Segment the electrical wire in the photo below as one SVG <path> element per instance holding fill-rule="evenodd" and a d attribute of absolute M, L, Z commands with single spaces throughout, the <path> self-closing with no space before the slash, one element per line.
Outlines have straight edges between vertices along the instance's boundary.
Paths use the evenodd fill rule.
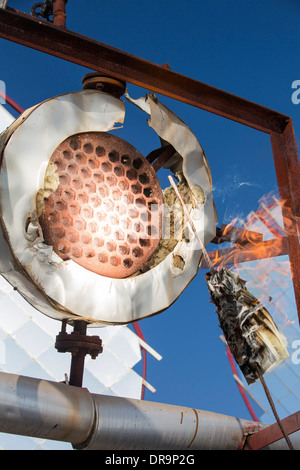
<path fill-rule="evenodd" d="M 4 92 L 0 91 L 0 97 L 5 100 L 5 103 L 9 104 L 12 108 L 20 114 L 22 114 L 24 111 L 24 109 L 22 108 L 14 101 L 7 95 Z"/>

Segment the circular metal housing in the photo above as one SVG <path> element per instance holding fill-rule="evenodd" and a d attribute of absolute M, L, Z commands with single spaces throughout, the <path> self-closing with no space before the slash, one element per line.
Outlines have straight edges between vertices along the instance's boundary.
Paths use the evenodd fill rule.
<path fill-rule="evenodd" d="M 71 259 L 85 268 L 101 275 L 116 278 L 124 278 L 138 271 L 146 262 L 158 246 L 162 231 L 161 210 L 163 203 L 162 191 L 155 172 L 152 167 L 139 151 L 130 144 L 116 136 L 105 132 L 88 132 L 70 136 L 56 148 L 50 159 L 45 179 L 53 178 L 57 185 L 56 189 L 44 198 L 42 212 L 39 218 L 46 244 L 53 246 L 55 252 L 64 260 Z"/>
<path fill-rule="evenodd" d="M 151 260 L 155 259 L 149 270 L 141 269 L 131 276 L 125 268 L 125 277 L 121 279 L 99 274 L 83 267 L 79 262 L 88 262 L 97 258 L 85 256 L 88 245 L 81 240 L 82 258 L 65 259 L 61 256 L 70 255 L 78 242 L 69 240 L 72 236 L 81 238 L 81 231 L 73 227 L 78 215 L 60 210 L 65 204 L 70 210 L 72 201 L 77 202 L 73 210 L 91 208 L 96 212 L 99 194 L 100 183 L 95 183 L 97 169 L 92 167 L 94 160 L 112 165 L 108 172 L 102 170 L 101 175 L 106 178 L 116 176 L 118 183 L 107 184 L 109 194 L 104 201 L 112 200 L 115 208 L 119 200 L 113 200 L 113 191 L 120 190 L 122 196 L 144 197 L 147 205 L 155 194 L 149 197 L 142 192 L 147 188 L 156 189 L 151 175 L 150 182 L 140 182 L 139 177 L 144 171 L 134 168 L 132 159 L 130 169 L 138 172 L 136 183 L 126 175 L 124 162 L 121 167 L 125 172 L 125 177 L 117 176 L 114 170 L 119 167 L 121 155 L 132 153 L 119 150 L 119 162 L 112 162 L 109 158 L 110 149 L 106 148 L 105 155 L 97 156 L 96 147 L 105 145 L 94 142 L 91 154 L 82 147 L 91 141 L 80 141 L 82 156 L 92 163 L 79 165 L 76 159 L 77 149 L 70 149 L 75 135 L 82 136 L 117 131 L 125 118 L 125 106 L 123 101 L 109 94 L 90 89 L 78 92 L 65 94 L 45 101 L 25 111 L 1 136 L 0 153 L 2 160 L 0 176 L 0 272 L 32 306 L 52 318 L 72 322 L 76 320 L 88 321 L 90 326 L 118 325 L 130 323 L 163 311 L 173 303 L 197 273 L 202 255 L 197 239 L 192 232 L 176 241 L 171 251 L 165 249 L 165 231 Z M 215 235 L 216 219 L 209 166 L 202 148 L 191 130 L 173 113 L 151 95 L 133 101 L 126 92 L 126 100 L 136 105 L 149 116 L 148 123 L 162 141 L 173 146 L 177 153 L 165 167 L 173 172 L 182 171 L 188 191 L 192 191 L 198 202 L 190 213 L 198 235 L 206 246 Z M 57 254 L 51 245 L 45 243 L 43 233 L 52 223 L 44 221 L 42 230 L 41 223 L 48 207 L 59 215 L 61 223 L 57 225 L 56 236 L 58 245 L 64 239 L 71 245 L 68 253 Z M 78 174 L 90 170 L 91 177 L 81 175 L 80 182 L 91 186 L 85 190 L 89 202 L 77 200 L 82 191 L 72 183 L 76 162 Z M 130 260 L 145 260 L 148 255 L 141 246 L 127 243 L 130 248 Z M 163 227 L 173 215 L 167 211 L 173 199 L 168 200 L 169 191 L 167 187 L 164 193 Z M 136 246 L 142 248 L 144 258 L 134 258 L 132 250 Z M 118 186 L 120 177 L 131 186 L 126 191 Z M 146 231 L 149 225 L 139 213 L 138 219 Z M 144 189 L 136 195 L 131 185 L 138 184 Z M 54 152 L 66 141 L 67 146 L 58 153 L 55 160 Z M 57 191 L 57 199 L 53 199 L 54 207 L 50 207 L 50 196 Z M 59 237 L 59 229 L 67 230 L 64 238 Z M 68 154 L 62 155 L 62 151 L 68 151 L 73 158 L 68 161 Z M 85 224 L 93 222 L 85 213 Z M 200 188 L 204 198 L 196 198 Z M 91 229 L 90 234 L 94 241 L 96 236 Z M 89 248 L 102 248 L 92 243 Z M 109 240 L 103 236 L 104 247 Z M 145 239 L 155 239 L 153 234 Z M 59 169 L 59 162 L 66 167 Z M 94 183 L 97 190 L 91 191 Z M 116 230 L 120 226 L 110 225 Z M 144 159 L 134 151 L 145 164 Z M 67 180 L 62 184 L 59 178 Z M 110 264 L 112 270 L 118 269 Z M 118 253 L 119 244 L 114 253 Z"/>

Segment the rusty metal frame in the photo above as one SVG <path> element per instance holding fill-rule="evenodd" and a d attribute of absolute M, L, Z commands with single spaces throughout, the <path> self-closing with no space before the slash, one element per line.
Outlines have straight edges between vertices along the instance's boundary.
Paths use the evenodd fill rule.
<path fill-rule="evenodd" d="M 254 433 L 248 436 L 244 446 L 244 450 L 258 450 L 262 449 L 283 438 L 282 433 L 277 423 L 273 423 L 275 424 L 270 425 L 265 428 Z M 300 410 L 281 420 L 281 421 L 286 433 L 289 435 L 300 430 Z"/>
<path fill-rule="evenodd" d="M 278 186 L 282 207 L 285 228 L 288 240 L 261 242 L 263 250 L 268 257 L 274 247 L 275 254 L 289 254 L 299 320 L 300 322 L 300 248 L 298 236 L 300 209 L 300 185 L 300 167 L 292 121 L 290 117 L 172 71 L 167 67 L 158 65 L 74 32 L 13 9 L 0 9 L 0 37 L 79 65 L 152 91 L 199 108 L 263 132 L 270 135 Z M 241 250 L 239 254 L 239 262 L 251 259 L 252 253 Z"/>
<path fill-rule="evenodd" d="M 300 215 L 300 166 L 292 119 L 288 116 L 208 85 L 170 70 L 168 66 L 161 66 L 66 29 L 10 8 L 0 9 L 0 37 L 11 41 L 113 77 L 199 108 L 268 134 L 270 137 L 286 235 L 283 239 L 274 240 L 277 255 L 288 253 L 290 262 L 297 308 L 300 322 L 300 247 L 298 239 Z M 266 433 L 274 431 L 275 424 L 250 436 L 247 446 L 257 449 L 267 445 Z M 299 412 L 293 429 L 299 429 Z M 282 438 L 277 432 L 275 440 Z M 292 415 L 285 420 L 295 420 Z M 270 248 L 267 243 L 266 250 Z"/>

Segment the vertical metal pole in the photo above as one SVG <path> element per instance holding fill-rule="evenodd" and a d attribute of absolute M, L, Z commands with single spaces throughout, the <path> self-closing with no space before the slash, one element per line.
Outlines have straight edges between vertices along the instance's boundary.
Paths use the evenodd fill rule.
<path fill-rule="evenodd" d="M 70 385 L 81 387 L 83 382 L 84 367 L 85 359 L 87 352 L 84 348 L 78 348 L 78 350 L 72 352 L 72 353 L 69 382 Z M 78 333 L 81 335 L 86 335 L 87 327 L 87 322 L 79 320 L 74 322 L 74 327 L 72 335 Z"/>
<path fill-rule="evenodd" d="M 292 276 L 293 280 L 295 296 L 299 320 L 300 323 L 300 246 L 299 242 L 300 226 L 300 165 L 292 120 L 290 119 L 283 133 L 270 133 L 279 192 L 281 201 L 284 226 L 289 245 L 289 256 Z"/>
<path fill-rule="evenodd" d="M 54 0 L 53 3 L 53 24 L 60 27 L 65 28 L 66 26 L 66 11 L 65 13 L 67 0 Z"/>

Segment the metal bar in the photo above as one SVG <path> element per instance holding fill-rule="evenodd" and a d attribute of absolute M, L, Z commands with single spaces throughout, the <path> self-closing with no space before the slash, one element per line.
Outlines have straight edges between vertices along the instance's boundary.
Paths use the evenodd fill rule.
<path fill-rule="evenodd" d="M 70 385 L 81 387 L 83 382 L 85 358 L 87 351 L 79 347 L 78 350 L 72 353 L 71 362 L 69 382 Z M 79 333 L 81 335 L 86 335 L 87 327 L 87 322 L 78 320 L 74 322 L 73 334 Z"/>
<path fill-rule="evenodd" d="M 167 163 L 170 159 L 176 152 L 176 150 L 170 145 L 171 146 L 167 146 L 165 149 L 154 162 L 152 165 L 153 168 L 155 172 L 156 172 Z"/>
<path fill-rule="evenodd" d="M 100 72 L 186 103 L 265 132 L 283 132 L 288 122 L 289 117 L 277 112 L 177 73 L 128 53 L 101 43 L 97 41 L 51 24 L 12 9 L 0 10 L 0 37 Z"/>
<path fill-rule="evenodd" d="M 242 248 L 233 247 L 231 248 L 208 252 L 208 255 L 214 267 L 221 266 L 228 266 L 250 261 L 269 258 L 282 255 L 285 255 L 289 253 L 288 242 L 288 237 L 281 237 L 283 238 L 273 239 L 261 242 L 254 245 L 250 244 L 246 245 Z M 203 260 L 201 267 L 207 270 L 210 266 Z"/>
<path fill-rule="evenodd" d="M 295 296 L 299 319 L 300 322 L 300 246 L 299 242 L 300 226 L 300 165 L 292 121 L 290 120 L 285 130 L 282 134 L 271 134 L 271 140 L 278 186 L 281 202 L 284 227 L 288 241 L 288 249 Z"/>
<path fill-rule="evenodd" d="M 277 423 L 275 423 L 261 430 L 254 433 L 248 437 L 244 449 L 247 450 L 257 450 L 262 449 L 276 442 L 282 438 L 282 433 Z M 300 430 L 300 411 L 299 411 L 281 420 L 285 430 L 289 435 L 296 432 Z"/>

